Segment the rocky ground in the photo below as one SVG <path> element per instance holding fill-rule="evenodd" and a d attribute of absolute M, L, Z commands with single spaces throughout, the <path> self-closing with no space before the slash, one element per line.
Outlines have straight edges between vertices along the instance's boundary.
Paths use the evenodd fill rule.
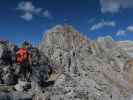
<path fill-rule="evenodd" d="M 40 52 L 41 57 L 34 61 L 35 62 L 41 61 L 40 62 L 37 68 L 32 65 L 34 73 L 39 74 L 44 68 L 46 69 L 49 64 L 54 68 L 54 72 L 49 81 L 48 85 L 44 87 L 30 89 L 27 91 L 21 90 L 23 91 L 18 91 L 19 89 L 14 91 L 4 92 L 2 91 L 0 94 L 0 99 L 3 100 L 14 100 L 21 100 L 17 97 L 19 97 L 23 100 L 132 100 L 133 98 L 133 69 L 132 67 L 133 61 L 129 54 L 119 47 L 117 43 L 109 36 L 105 37 L 101 37 L 94 41 L 85 37 L 77 31 L 71 26 L 67 26 L 57 25 L 45 33 L 44 37 L 37 50 Z M 31 80 L 30 84 L 33 83 L 37 83 L 36 80 L 46 80 L 38 77 L 31 75 Z M 42 76 L 46 76 L 46 71 L 45 69 Z M 35 80 L 32 80 L 32 77 L 35 77 Z M 35 54 L 33 58 L 37 57 Z M 17 84 L 21 84 L 18 81 Z M 37 85 L 32 85 L 33 87 Z"/>

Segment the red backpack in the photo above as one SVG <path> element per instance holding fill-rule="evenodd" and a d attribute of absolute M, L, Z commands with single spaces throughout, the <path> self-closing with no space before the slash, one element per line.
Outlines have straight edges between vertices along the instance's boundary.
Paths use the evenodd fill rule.
<path fill-rule="evenodd" d="M 28 58 L 28 52 L 26 48 L 20 48 L 17 53 L 16 58 L 16 62 L 19 64 L 25 63 L 23 62 L 26 61 Z"/>

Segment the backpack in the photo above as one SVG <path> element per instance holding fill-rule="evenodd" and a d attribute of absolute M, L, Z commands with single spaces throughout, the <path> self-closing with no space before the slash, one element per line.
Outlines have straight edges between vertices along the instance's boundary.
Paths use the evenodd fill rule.
<path fill-rule="evenodd" d="M 17 53 L 16 58 L 16 62 L 19 64 L 21 64 L 25 62 L 28 58 L 28 52 L 26 48 L 20 48 Z"/>

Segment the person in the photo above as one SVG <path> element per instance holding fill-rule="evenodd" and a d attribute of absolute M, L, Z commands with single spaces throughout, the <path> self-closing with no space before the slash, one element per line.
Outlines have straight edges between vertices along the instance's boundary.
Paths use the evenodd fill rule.
<path fill-rule="evenodd" d="M 21 45 L 23 46 L 20 48 L 19 49 L 16 54 L 16 62 L 19 66 L 20 65 L 19 71 L 20 77 L 22 77 L 23 80 L 27 80 L 28 81 L 30 77 L 31 69 L 32 61 L 31 54 L 28 50 L 30 46 L 29 43 L 25 42 Z"/>

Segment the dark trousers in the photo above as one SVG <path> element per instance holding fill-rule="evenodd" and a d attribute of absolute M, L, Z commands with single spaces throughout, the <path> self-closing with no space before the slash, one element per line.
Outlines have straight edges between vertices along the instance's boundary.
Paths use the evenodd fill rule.
<path fill-rule="evenodd" d="M 31 70 L 31 66 L 29 62 L 27 61 L 26 61 L 22 64 L 20 64 L 20 77 L 22 77 L 22 79 L 29 81 L 30 79 Z"/>

